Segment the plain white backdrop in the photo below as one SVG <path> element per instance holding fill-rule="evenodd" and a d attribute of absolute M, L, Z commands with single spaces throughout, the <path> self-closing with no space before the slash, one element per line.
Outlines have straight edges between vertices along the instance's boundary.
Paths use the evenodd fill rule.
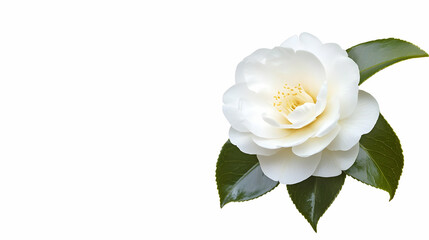
<path fill-rule="evenodd" d="M 335 42 L 346 48 L 362 42 L 381 38 L 394 37 L 409 41 L 429 52 L 428 16 L 424 1 L 234 1 L 147 1 L 18 1 L 0 1 L 0 239 L 315 239 L 400 239 L 412 236 L 427 239 L 428 191 L 428 119 L 429 59 L 414 59 L 399 63 L 378 73 L 361 86 L 375 96 L 382 112 L 402 141 L 405 158 L 405 166 L 395 198 L 390 203 L 388 194 L 348 178 L 338 197 L 319 222 L 317 235 L 295 208 L 283 185 L 259 199 L 243 203 L 231 203 L 220 209 L 215 180 L 215 165 L 220 148 L 227 139 L 229 126 L 221 111 L 223 92 L 233 84 L 235 67 L 245 57 L 258 48 L 273 48 L 290 36 L 305 31 L 314 34 L 324 42 Z"/>

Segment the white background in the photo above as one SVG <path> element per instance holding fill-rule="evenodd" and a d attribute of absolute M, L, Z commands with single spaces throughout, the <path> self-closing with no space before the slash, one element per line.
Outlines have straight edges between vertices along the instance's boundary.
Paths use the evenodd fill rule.
<path fill-rule="evenodd" d="M 373 76 L 361 87 L 376 97 L 383 113 L 401 139 L 405 157 L 405 166 L 395 198 L 390 203 L 388 194 L 348 178 L 341 193 L 319 222 L 317 235 L 295 208 L 283 185 L 259 199 L 243 203 L 230 203 L 220 210 L 214 174 L 218 152 L 226 140 L 229 126 L 221 111 L 221 100 L 223 92 L 234 83 L 234 71 L 238 62 L 258 48 L 272 48 L 290 36 L 306 31 L 318 36 L 323 42 L 335 42 L 346 48 L 362 42 L 381 38 L 394 37 L 409 41 L 429 52 L 428 13 L 423 1 L 357 1 L 353 4 L 346 1 L 172 1 L 75 1 L 1 1 L 0 6 L 0 239 L 299 239 L 400 239 L 411 236 L 427 239 L 428 213 L 428 117 L 429 59 L 414 59 L 399 63 Z"/>

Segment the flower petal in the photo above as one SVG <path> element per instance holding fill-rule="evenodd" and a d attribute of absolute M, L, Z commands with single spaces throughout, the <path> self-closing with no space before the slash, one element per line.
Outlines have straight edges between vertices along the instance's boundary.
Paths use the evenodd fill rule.
<path fill-rule="evenodd" d="M 258 145 L 264 148 L 272 149 L 285 148 L 291 147 L 294 146 L 301 144 L 314 135 L 315 130 L 311 127 L 307 126 L 303 128 L 296 130 L 289 130 L 287 135 L 281 138 L 262 138 L 257 136 L 253 136 L 253 141 Z"/>
<path fill-rule="evenodd" d="M 302 181 L 306 179 L 312 175 L 316 168 L 319 163 L 321 157 L 321 153 L 310 156 L 311 157 L 304 158 L 297 156 L 292 152 L 290 148 L 284 148 L 275 154 L 270 156 L 257 156 L 259 160 L 261 168 L 265 175 L 275 181 L 285 184 L 294 184 Z"/>
<path fill-rule="evenodd" d="M 313 174 L 313 176 L 328 177 L 332 177 L 340 175 L 343 170 L 346 170 L 352 166 L 356 159 L 359 151 L 359 144 L 357 144 L 350 149 L 346 151 L 331 151 L 326 149 L 322 152 L 322 156 L 319 164 L 317 168 Z"/>
<path fill-rule="evenodd" d="M 316 116 L 320 115 L 324 110 L 326 106 L 327 102 L 327 92 L 328 94 L 327 87 L 327 83 L 325 82 L 321 87 L 317 96 L 316 101 Z"/>
<path fill-rule="evenodd" d="M 282 43 L 280 46 L 286 48 L 290 48 L 296 50 L 301 50 L 312 51 L 316 48 L 320 47 L 320 45 L 322 45 L 321 41 L 316 37 L 308 33 L 303 32 L 305 33 L 301 33 L 299 37 L 296 35 L 291 37 Z"/>
<path fill-rule="evenodd" d="M 346 151 L 335 151 L 331 153 L 332 158 L 334 159 L 343 171 L 348 169 L 353 165 L 357 158 L 359 151 L 359 143 L 358 143 L 350 149 Z M 330 150 L 326 149 L 326 152 L 331 152 Z"/>
<path fill-rule="evenodd" d="M 276 83 L 282 81 L 282 75 L 278 74 L 278 70 L 274 67 L 261 62 L 251 61 L 243 61 L 237 66 L 236 73 L 236 84 L 242 83 L 246 83 L 249 89 L 255 92 L 268 91 L 268 92 L 272 89 L 276 87 Z"/>
<path fill-rule="evenodd" d="M 246 83 L 238 83 L 233 86 L 224 93 L 223 100 L 224 103 L 223 110 L 225 116 L 233 128 L 241 132 L 250 132 L 260 137 L 275 138 L 282 137 L 286 135 L 284 130 L 272 126 L 265 121 L 262 116 L 264 112 L 268 108 L 273 108 L 265 100 L 263 95 L 254 93 L 248 89 Z"/>
<path fill-rule="evenodd" d="M 369 94 L 361 90 L 359 92 L 358 102 L 354 112 L 347 118 L 339 121 L 341 129 L 337 136 L 328 147 L 329 150 L 335 151 L 339 150 L 343 151 L 348 150 L 354 146 L 355 144 L 359 142 L 361 136 L 371 131 L 375 124 L 378 118 L 379 114 L 379 109 L 377 101 Z"/>
<path fill-rule="evenodd" d="M 223 107 L 222 109 L 225 116 L 228 121 L 235 130 L 242 132 L 248 132 L 248 130 L 246 126 L 245 125 L 245 119 L 239 111 L 237 111 L 237 107 L 232 105 L 223 105 Z"/>
<path fill-rule="evenodd" d="M 336 161 L 332 160 L 330 155 L 325 153 L 325 150 L 322 154 L 322 156 L 321 161 L 320 161 L 318 166 L 313 174 L 313 176 L 326 177 L 332 177 L 340 175 L 342 172 Z"/>
<path fill-rule="evenodd" d="M 327 134 L 322 137 L 314 137 L 309 139 L 305 142 L 299 145 L 292 147 L 292 150 L 295 155 L 302 157 L 307 157 L 322 151 L 324 149 L 328 146 L 337 135 L 340 130 L 339 126 L 337 126 L 333 129 Z"/>
<path fill-rule="evenodd" d="M 326 79 L 326 75 L 325 70 L 322 64 L 318 58 L 312 53 L 305 51 L 298 50 L 292 59 L 293 63 L 290 65 L 291 71 L 294 73 L 286 78 L 289 85 L 296 85 L 301 84 L 302 87 L 311 97 L 316 98 Z"/>
<path fill-rule="evenodd" d="M 261 147 L 255 144 L 252 140 L 252 138 L 251 133 L 245 133 L 234 130 L 236 129 L 230 128 L 229 134 L 229 138 L 232 144 L 236 145 L 242 152 L 249 154 L 268 155 L 272 155 L 279 151 L 280 150 L 276 150 L 266 149 Z"/>
<path fill-rule="evenodd" d="M 309 48 L 319 48 L 322 44 L 322 43 L 318 38 L 313 35 L 309 33 L 304 32 L 302 33 L 301 33 L 299 38 L 301 43 L 303 46 L 304 47 L 308 49 L 306 50 L 312 50 Z"/>
<path fill-rule="evenodd" d="M 238 103 L 239 99 L 241 98 L 245 98 L 252 94 L 254 94 L 246 87 L 248 86 L 244 83 L 238 83 L 240 84 L 236 84 L 231 87 L 224 93 L 223 98 L 223 103 L 226 104 L 230 104 L 234 105 L 234 104 Z"/>
<path fill-rule="evenodd" d="M 314 53 L 321 61 L 325 68 L 325 69 L 329 69 L 327 70 L 333 69 L 333 64 L 336 60 L 338 58 L 348 57 L 348 55 L 346 51 L 341 48 L 338 44 L 332 43 L 325 43 L 327 44 L 322 44 L 319 48 L 315 49 Z"/>
<path fill-rule="evenodd" d="M 296 49 L 300 49 L 300 45 L 301 45 L 298 35 L 295 35 L 288 38 L 288 39 L 283 42 L 280 46 L 286 48 L 290 48 L 296 50 Z"/>
<path fill-rule="evenodd" d="M 286 77 L 291 74 L 289 69 L 294 69 L 289 67 L 291 63 L 292 58 L 295 54 L 294 50 L 277 47 L 273 49 L 259 49 L 241 61 L 237 66 L 235 75 L 236 83 L 241 83 L 246 82 L 249 89 L 255 92 L 259 92 L 264 90 L 269 91 L 269 89 L 278 88 L 283 84 Z"/>
<path fill-rule="evenodd" d="M 360 77 L 359 72 L 358 66 L 354 61 L 347 57 L 340 57 L 335 60 L 331 60 L 332 64 L 332 68 L 327 68 L 327 78 L 329 83 L 328 90 L 328 95 L 338 97 L 340 102 L 340 113 L 341 119 L 346 118 L 352 114 L 356 106 L 358 99 L 358 93 L 359 89 L 358 86 Z"/>
<path fill-rule="evenodd" d="M 337 126 L 338 121 L 340 117 L 339 110 L 339 103 L 337 99 L 333 98 L 328 102 L 324 112 L 323 113 L 323 117 L 318 118 L 319 124 L 317 132 L 315 133 L 315 137 L 322 137 L 328 133 L 334 128 Z"/>
<path fill-rule="evenodd" d="M 240 98 L 244 98 L 252 93 L 247 89 L 246 84 L 242 83 L 234 85 L 225 92 L 223 96 L 223 112 L 225 116 L 233 128 L 239 131 L 249 131 L 245 125 L 246 114 L 240 106 L 241 104 Z"/>
<path fill-rule="evenodd" d="M 292 112 L 288 115 L 287 114 L 287 118 L 292 124 L 305 122 L 309 122 L 314 120 L 316 116 L 316 104 L 312 103 L 306 103 L 300 106 L 299 106 Z"/>

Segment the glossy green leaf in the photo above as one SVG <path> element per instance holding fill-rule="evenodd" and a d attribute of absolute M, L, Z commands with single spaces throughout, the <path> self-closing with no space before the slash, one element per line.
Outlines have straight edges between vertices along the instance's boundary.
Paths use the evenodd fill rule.
<path fill-rule="evenodd" d="M 375 126 L 371 132 L 365 135 L 363 135 L 360 141 L 360 150 L 356 161 L 352 167 L 347 170 L 346 173 L 356 179 L 370 185 L 387 191 L 390 195 L 390 200 L 393 199 L 401 175 L 404 162 L 400 141 L 390 126 L 381 114 L 380 115 Z"/>
<path fill-rule="evenodd" d="M 288 192 L 293 202 L 298 210 L 307 220 L 315 231 L 317 232 L 317 224 L 320 218 L 329 207 L 332 203 L 340 191 L 345 180 L 346 175 L 343 173 L 336 177 L 325 178 L 321 177 L 317 177 L 313 176 L 302 182 L 295 184 L 291 185 L 287 185 Z"/>
<path fill-rule="evenodd" d="M 393 64 L 410 58 L 427 57 L 427 53 L 416 46 L 408 42 L 398 39 L 390 38 L 388 39 L 382 39 L 363 43 L 350 48 L 347 50 L 349 57 L 357 63 L 360 71 L 360 84 L 377 72 Z"/>
<path fill-rule="evenodd" d="M 227 141 L 222 148 L 218 159 L 216 171 L 216 178 L 221 207 L 230 202 L 236 202 L 250 200 L 258 197 L 274 189 L 279 183 L 270 179 L 264 175 L 261 169 L 256 155 L 251 155 L 243 153 L 234 145 L 228 141 Z"/>

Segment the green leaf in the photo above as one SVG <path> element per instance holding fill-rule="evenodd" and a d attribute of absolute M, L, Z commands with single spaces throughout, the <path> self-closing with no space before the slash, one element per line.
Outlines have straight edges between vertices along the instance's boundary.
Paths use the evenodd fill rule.
<path fill-rule="evenodd" d="M 229 141 L 227 141 L 222 148 L 218 159 L 216 171 L 216 178 L 220 201 L 220 205 L 221 207 L 230 202 L 236 202 L 250 200 L 258 197 L 274 189 L 279 183 L 270 179 L 264 175 L 261 169 L 256 155 L 251 155 L 243 153 L 234 145 Z"/>
<path fill-rule="evenodd" d="M 427 57 L 427 53 L 416 46 L 408 42 L 398 39 L 390 38 L 388 39 L 382 39 L 363 43 L 350 48 L 347 50 L 349 57 L 357 63 L 360 71 L 360 84 L 377 72 L 393 64 L 410 58 Z"/>
<path fill-rule="evenodd" d="M 349 175 L 358 180 L 375 187 L 387 191 L 390 195 L 390 200 L 392 200 L 398 185 L 399 179 L 401 175 L 404 162 L 400 141 L 390 126 L 381 114 L 380 115 L 375 126 L 370 133 L 363 135 L 360 141 L 360 150 L 356 162 L 345 172 Z"/>
<path fill-rule="evenodd" d="M 317 224 L 320 218 L 329 207 L 332 203 L 340 191 L 345 180 L 346 175 L 343 173 L 336 177 L 325 178 L 321 177 L 317 177 L 313 176 L 302 182 L 295 184 L 291 185 L 287 185 L 288 192 L 293 202 L 298 210 L 307 220 L 313 228 L 316 233 L 317 231 Z"/>

